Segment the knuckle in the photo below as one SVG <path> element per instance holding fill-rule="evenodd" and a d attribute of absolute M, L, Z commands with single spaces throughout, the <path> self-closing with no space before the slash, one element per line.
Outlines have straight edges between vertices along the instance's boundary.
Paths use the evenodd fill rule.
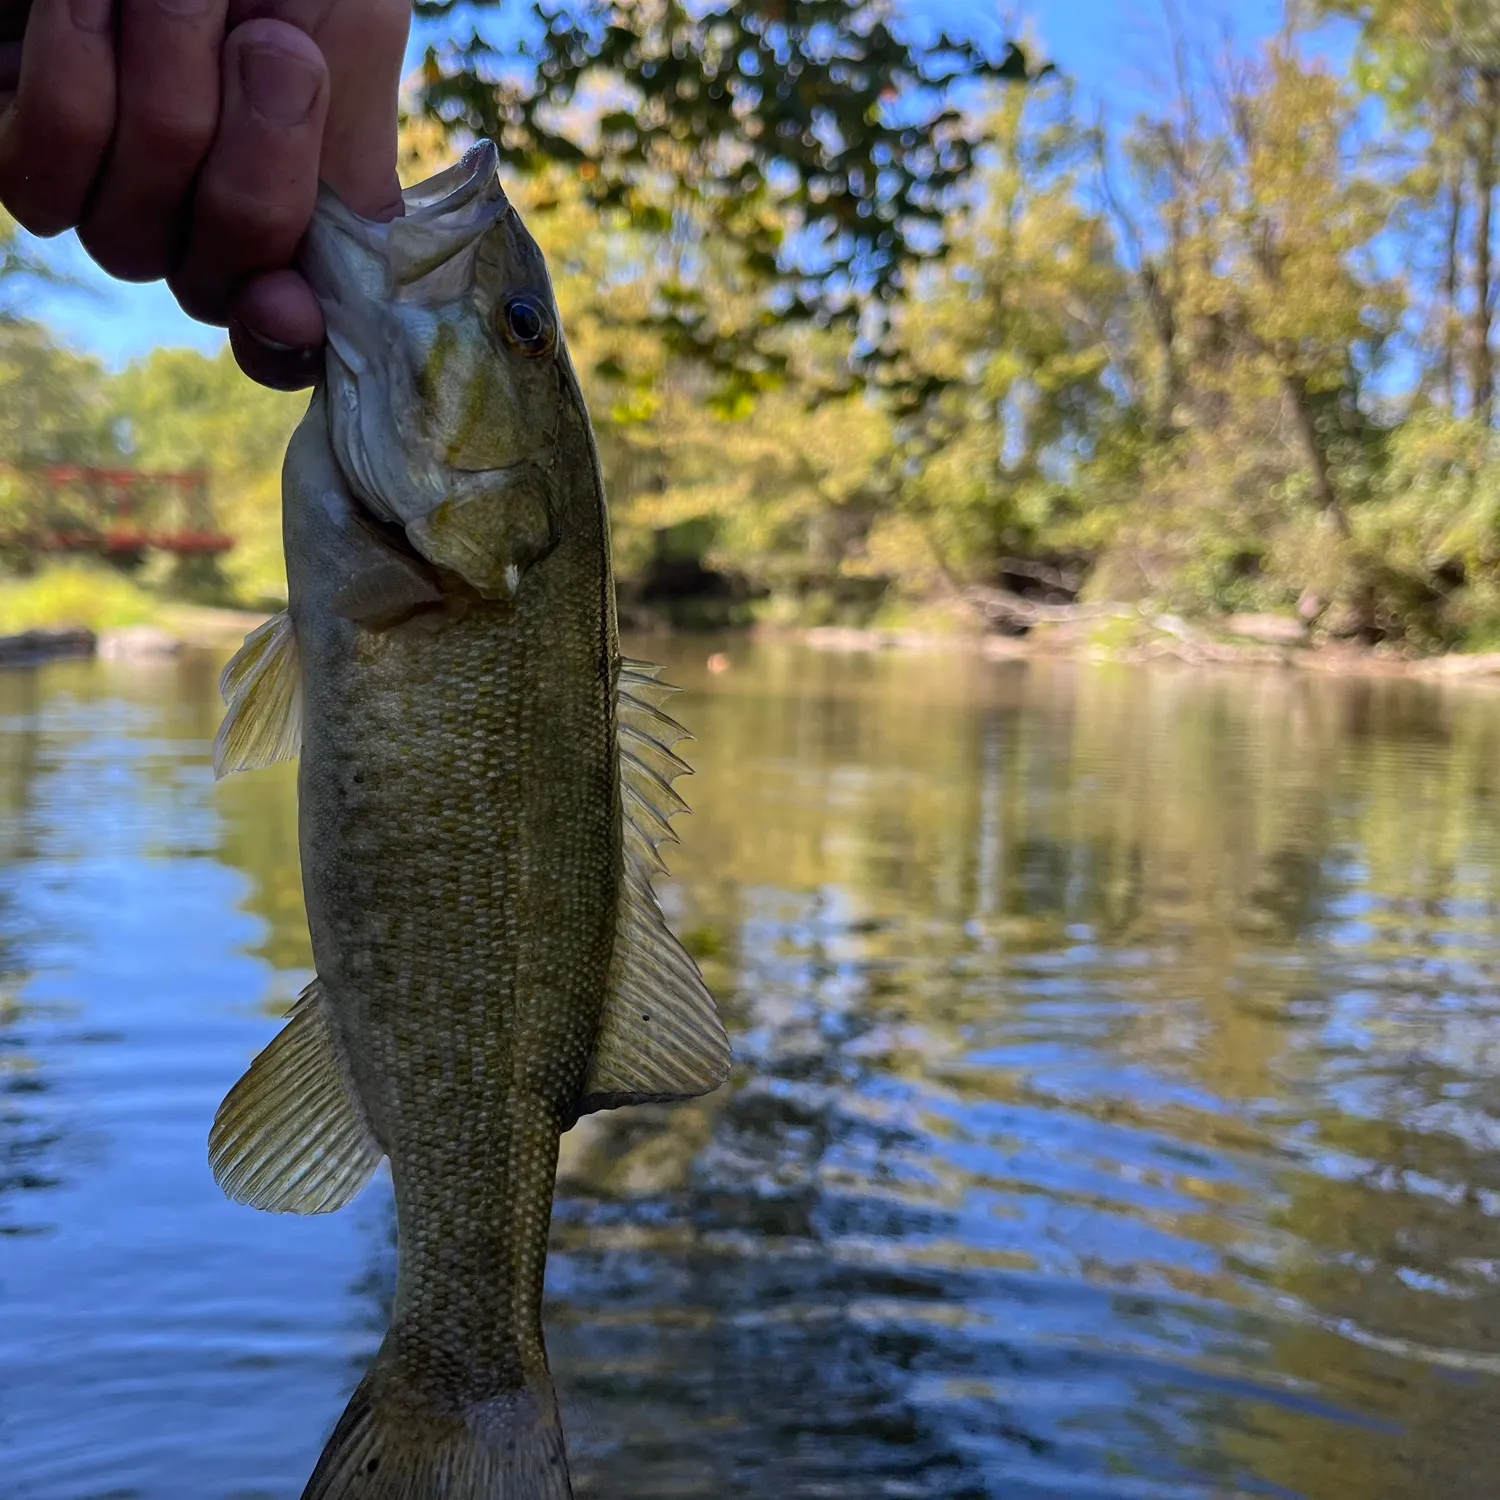
<path fill-rule="evenodd" d="M 230 30 L 246 24 L 289 24 L 310 34 L 325 25 L 341 0 L 229 0 L 226 24 Z M 391 0 L 381 0 L 382 4 Z"/>
<path fill-rule="evenodd" d="M 131 127 L 133 146 L 140 149 L 158 173 L 168 164 L 185 166 L 189 171 L 195 168 L 210 146 L 217 123 L 217 118 L 202 111 L 163 108 L 158 106 L 143 110 Z"/>
<path fill-rule="evenodd" d="M 379 0 L 373 7 L 370 20 L 372 29 L 382 42 L 404 46 L 412 25 L 412 10 L 408 0 Z"/>
<path fill-rule="evenodd" d="M 308 213 L 274 194 L 237 188 L 221 181 L 205 182 L 199 193 L 199 217 L 212 223 L 220 233 L 231 236 L 239 245 L 247 265 L 268 257 L 274 260 L 291 253 L 307 227 Z"/>
<path fill-rule="evenodd" d="M 18 106 L 28 117 L 25 138 L 39 158 L 58 161 L 70 155 L 99 154 L 108 142 L 113 126 L 112 104 L 109 98 L 89 95 L 80 91 L 59 89 L 50 93 L 39 107 L 33 107 L 31 99 L 24 96 Z"/>

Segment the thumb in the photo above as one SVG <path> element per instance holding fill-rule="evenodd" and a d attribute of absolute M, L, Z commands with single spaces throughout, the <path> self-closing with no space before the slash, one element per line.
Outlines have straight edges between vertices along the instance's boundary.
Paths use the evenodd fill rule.
<path fill-rule="evenodd" d="M 320 176 L 354 211 L 372 219 L 399 216 L 402 206 L 397 169 L 397 131 L 400 83 L 411 21 L 411 0 L 230 0 L 228 19 L 230 29 L 251 18 L 272 17 L 304 30 L 322 52 L 329 75 L 329 108 L 324 130 Z"/>

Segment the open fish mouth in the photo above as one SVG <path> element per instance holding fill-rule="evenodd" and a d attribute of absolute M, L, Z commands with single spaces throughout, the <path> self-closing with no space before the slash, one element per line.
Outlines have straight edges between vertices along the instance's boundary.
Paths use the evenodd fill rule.
<path fill-rule="evenodd" d="M 351 210 L 326 183 L 320 188 L 317 212 L 300 256 L 301 266 L 323 304 L 338 301 L 338 289 L 353 282 L 369 297 L 396 295 L 420 282 L 428 296 L 437 291 L 427 279 L 463 258 L 498 221 L 513 211 L 499 179 L 499 153 L 487 139 L 470 148 L 456 164 L 403 191 L 404 215 L 388 221 L 369 220 Z"/>
<path fill-rule="evenodd" d="M 494 144 L 486 139 L 473 146 L 454 166 L 403 192 L 406 214 L 388 225 L 390 267 L 394 286 L 404 288 L 427 279 L 473 247 L 501 218 L 513 211 L 499 180 L 499 153 Z"/>
<path fill-rule="evenodd" d="M 436 174 L 425 182 L 405 189 L 402 194 L 408 221 L 441 218 L 466 208 L 482 193 L 497 181 L 500 154 L 492 141 L 482 140 L 465 152 L 458 162 Z"/>
<path fill-rule="evenodd" d="M 298 261 L 323 310 L 328 342 L 327 381 L 336 458 L 356 495 L 374 518 L 406 526 L 443 504 L 448 486 L 439 455 L 421 427 L 422 397 L 415 387 L 416 373 L 391 355 L 403 346 L 403 303 L 426 307 L 458 303 L 472 291 L 484 237 L 514 212 L 499 180 L 499 151 L 490 141 L 480 141 L 454 165 L 403 192 L 405 215 L 385 222 L 363 218 L 324 185 Z"/>

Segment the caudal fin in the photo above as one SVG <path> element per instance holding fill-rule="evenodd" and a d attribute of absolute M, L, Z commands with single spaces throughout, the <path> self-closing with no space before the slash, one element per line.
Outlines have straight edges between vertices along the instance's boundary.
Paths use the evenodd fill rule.
<path fill-rule="evenodd" d="M 302 1500 L 573 1500 L 563 1436 L 554 1395 L 550 1389 L 512 1392 L 474 1407 L 462 1417 L 432 1418 L 394 1392 L 382 1392 L 379 1361 L 351 1399 L 304 1490 Z"/>

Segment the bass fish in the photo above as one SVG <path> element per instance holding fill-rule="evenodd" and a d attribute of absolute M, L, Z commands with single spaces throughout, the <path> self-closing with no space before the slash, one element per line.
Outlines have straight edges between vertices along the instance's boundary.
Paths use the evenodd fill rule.
<path fill-rule="evenodd" d="M 560 1135 L 589 1111 L 702 1096 L 728 1076 L 729 1040 L 695 963 L 670 932 L 650 885 L 682 801 L 671 785 L 686 769 L 655 667 L 620 655 L 605 498 L 595 442 L 542 254 L 500 187 L 496 148 L 482 141 L 454 167 L 406 193 L 403 219 L 366 222 L 325 189 L 301 257 L 329 328 L 326 373 L 288 450 L 282 497 L 290 606 L 249 636 L 222 678 L 227 714 L 214 751 L 220 776 L 299 754 L 299 843 L 316 978 L 218 1111 L 209 1140 L 213 1174 L 231 1199 L 273 1212 L 324 1213 L 348 1204 L 387 1158 L 394 1185 L 400 1263 L 390 1330 L 311 1475 L 303 1500 L 566 1500 L 572 1493 L 540 1315 Z"/>

